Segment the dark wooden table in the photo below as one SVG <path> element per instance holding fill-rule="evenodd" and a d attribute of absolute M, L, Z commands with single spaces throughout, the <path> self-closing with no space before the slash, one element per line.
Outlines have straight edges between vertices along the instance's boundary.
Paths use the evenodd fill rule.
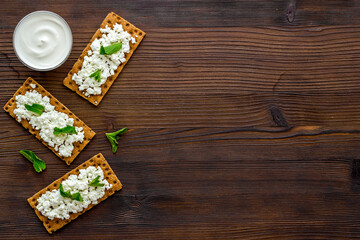
<path fill-rule="evenodd" d="M 98 133 L 69 168 L 1 109 L 0 114 L 0 239 L 49 238 L 48 234 L 26 201 L 28 197 L 99 152 L 103 153 L 125 186 L 121 191 L 51 236 L 56 239 L 256 239 L 351 239 L 360 237 L 360 1 L 353 0 L 303 1 L 270 0 L 228 1 L 181 1 L 177 0 L 101 1 L 26 1 L 2 0 L 0 4 L 0 102 L 2 107 L 28 76 L 33 77 Z M 146 32 L 146 37 L 100 105 L 96 108 L 63 86 L 62 81 L 105 16 L 110 10 L 115 12 Z M 24 15 L 36 10 L 49 10 L 60 14 L 69 24 L 73 32 L 73 50 L 68 60 L 58 69 L 48 72 L 33 71 L 23 66 L 15 56 L 12 45 L 12 34 L 17 23 Z M 17 152 L 24 148 L 32 150 L 46 161 L 48 168 L 44 173 L 36 174 L 29 163 Z M 119 151 L 114 156 L 104 133 L 126 126 L 132 130 L 120 140 Z"/>

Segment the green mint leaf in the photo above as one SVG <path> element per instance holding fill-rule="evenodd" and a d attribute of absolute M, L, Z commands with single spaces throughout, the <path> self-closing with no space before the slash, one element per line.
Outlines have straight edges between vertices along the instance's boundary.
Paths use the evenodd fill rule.
<path fill-rule="evenodd" d="M 75 127 L 71 126 L 67 125 L 69 126 L 63 127 L 65 128 L 61 128 L 55 127 L 53 133 L 55 135 L 57 135 L 63 133 L 73 134 L 77 134 Z"/>
<path fill-rule="evenodd" d="M 60 182 L 59 187 L 60 195 L 67 198 L 70 198 L 70 191 L 65 192 L 63 188 L 61 183 Z"/>
<path fill-rule="evenodd" d="M 33 168 L 34 166 L 35 171 L 39 173 L 46 169 L 46 165 L 44 161 L 36 156 L 33 151 L 27 150 L 20 150 L 19 152 L 32 163 L 33 163 Z"/>
<path fill-rule="evenodd" d="M 39 115 L 41 115 L 43 112 L 45 108 L 42 105 L 34 103 L 34 104 L 31 105 L 25 104 L 25 108 L 29 111 L 33 112 Z"/>
<path fill-rule="evenodd" d="M 98 70 L 96 71 L 89 76 L 90 77 L 96 79 L 94 80 L 100 82 L 101 80 L 101 72 L 102 71 Z"/>
<path fill-rule="evenodd" d="M 122 43 L 121 42 L 119 43 L 115 43 L 110 45 L 106 47 L 102 46 L 100 48 L 100 55 L 110 55 L 115 53 L 119 51 L 122 47 Z"/>
<path fill-rule="evenodd" d="M 118 148 L 118 144 L 117 140 L 119 140 L 120 136 L 128 131 L 128 128 L 126 127 L 124 128 L 123 128 L 115 132 L 111 133 L 105 133 L 107 137 L 111 144 L 112 148 L 112 152 L 115 153 L 116 153 Z"/>
<path fill-rule="evenodd" d="M 79 192 L 72 194 L 71 199 L 74 200 L 82 202 L 83 200 L 83 199 L 80 194 Z"/>
<path fill-rule="evenodd" d="M 82 202 L 83 200 L 83 198 L 81 196 L 79 192 L 72 194 L 68 191 L 65 192 L 61 183 L 60 182 L 59 187 L 60 195 L 66 198 L 70 198 L 70 199 Z"/>
<path fill-rule="evenodd" d="M 105 185 L 101 183 L 100 184 L 100 180 L 99 182 L 100 175 L 98 176 L 89 183 L 89 186 L 97 187 L 101 187 Z"/>

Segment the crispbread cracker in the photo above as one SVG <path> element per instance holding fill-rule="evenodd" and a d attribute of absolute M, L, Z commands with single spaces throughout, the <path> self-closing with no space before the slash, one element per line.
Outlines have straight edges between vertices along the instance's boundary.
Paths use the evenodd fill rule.
<path fill-rule="evenodd" d="M 66 113 L 69 117 L 74 119 L 74 126 L 78 127 L 82 127 L 84 131 L 84 139 L 82 143 L 78 142 L 74 142 L 74 148 L 71 157 L 63 157 L 58 154 L 53 147 L 51 147 L 44 141 L 42 139 L 39 135 L 40 130 L 35 130 L 29 123 L 26 119 L 22 119 L 19 123 L 25 128 L 41 142 L 51 150 L 68 165 L 69 165 L 84 148 L 95 135 L 94 131 L 78 118 L 67 108 L 39 84 L 33 79 L 30 76 L 24 83 L 16 92 L 12 98 L 8 101 L 4 107 L 4 110 L 10 114 L 13 118 L 17 120 L 16 115 L 15 117 L 14 111 L 16 108 L 16 102 L 15 97 L 18 95 L 23 95 L 29 90 L 34 90 L 29 84 L 35 84 L 36 86 L 35 90 L 43 96 L 48 96 L 50 99 L 50 103 L 54 106 L 56 111 Z"/>
<path fill-rule="evenodd" d="M 92 38 L 90 42 L 83 51 L 79 58 L 72 68 L 63 82 L 65 86 L 74 91 L 79 95 L 90 102 L 96 106 L 99 104 L 125 65 L 129 60 L 132 55 L 144 37 L 146 33 L 136 27 L 124 19 L 112 12 L 106 16 L 106 17 L 100 26 L 100 28 L 104 28 L 107 25 L 112 28 L 115 23 L 121 24 L 125 31 L 129 32 L 130 35 L 136 39 L 136 43 L 134 45 L 130 40 L 130 52 L 126 54 L 126 62 L 122 63 L 115 71 L 115 74 L 109 77 L 105 83 L 101 87 L 102 95 L 91 95 L 88 97 L 83 94 L 78 88 L 78 85 L 72 79 L 73 74 L 78 72 L 82 67 L 83 61 L 85 56 L 87 56 L 87 52 L 91 49 L 90 46 L 95 38 L 101 38 L 102 34 L 99 28 L 95 33 Z"/>
<path fill-rule="evenodd" d="M 109 183 L 113 185 L 112 189 L 105 190 L 105 194 L 102 198 L 98 199 L 98 204 L 122 188 L 122 184 L 121 183 L 105 159 L 101 153 L 99 153 L 90 159 L 71 171 L 66 174 L 62 177 L 58 179 L 45 188 L 41 190 L 28 199 L 27 200 L 30 205 L 35 211 L 35 212 L 38 217 L 43 223 L 46 229 L 50 234 L 61 228 L 71 221 L 75 219 L 96 205 L 91 204 L 85 209 L 79 213 L 74 213 L 70 214 L 70 219 L 63 220 L 57 219 L 51 220 L 44 216 L 38 211 L 36 207 L 38 198 L 47 191 L 51 191 L 54 189 L 58 189 L 59 184 L 63 181 L 67 179 L 71 174 L 78 175 L 80 169 L 86 168 L 90 166 L 100 166 L 104 173 L 104 177 Z"/>

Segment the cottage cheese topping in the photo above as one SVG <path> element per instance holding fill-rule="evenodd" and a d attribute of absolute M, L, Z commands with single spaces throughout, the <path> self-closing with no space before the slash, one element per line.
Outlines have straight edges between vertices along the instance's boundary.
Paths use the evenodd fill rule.
<path fill-rule="evenodd" d="M 36 207 L 41 213 L 43 215 L 52 220 L 55 218 L 64 219 L 70 219 L 70 213 L 76 213 L 80 212 L 85 209 L 91 204 L 96 204 L 99 202 L 97 200 L 103 197 L 105 193 L 105 190 L 108 190 L 112 188 L 112 184 L 109 184 L 104 178 L 104 173 L 100 167 L 89 166 L 88 168 L 84 169 L 80 169 L 80 175 L 70 175 L 67 180 L 63 181 L 62 183 L 64 191 L 68 191 L 72 194 L 79 192 L 83 200 L 82 202 L 68 198 L 62 197 L 58 188 L 51 191 L 47 191 L 38 198 L 38 204 Z M 100 176 L 99 181 L 105 186 L 101 187 L 97 187 L 89 186 L 89 183 L 98 176 Z"/>
<path fill-rule="evenodd" d="M 85 96 L 96 95 L 101 95 L 101 87 L 106 81 L 108 77 L 114 75 L 114 71 L 118 68 L 120 64 L 126 62 L 125 54 L 130 52 L 130 40 L 133 45 L 136 41 L 128 32 L 124 30 L 121 24 L 115 24 L 112 29 L 106 25 L 105 28 L 100 29 L 102 36 L 100 39 L 95 39 L 90 46 L 92 48 L 87 53 L 88 56 L 85 56 L 81 70 L 73 75 L 72 80 L 74 80 L 79 87 L 79 90 L 84 92 Z M 103 46 L 105 47 L 117 42 L 122 42 L 122 48 L 117 52 L 113 54 L 109 55 L 100 55 L 100 47 Z M 97 70 L 101 70 L 101 81 L 99 82 L 94 79 L 89 77 L 92 73 L 97 72 Z"/>
<path fill-rule="evenodd" d="M 75 127 L 77 134 L 62 134 L 54 135 L 53 132 L 55 127 L 62 128 L 68 126 L 66 125 L 73 126 L 75 120 L 64 113 L 56 111 L 54 106 L 50 104 L 50 99 L 46 96 L 42 97 L 42 95 L 35 90 L 30 90 L 25 93 L 25 95 L 17 95 L 15 99 L 17 106 L 13 113 L 17 116 L 17 121 L 21 122 L 22 119 L 26 119 L 33 128 L 37 130 L 40 130 L 39 135 L 49 146 L 54 147 L 55 151 L 61 156 L 66 157 L 70 157 L 74 148 L 74 142 L 82 142 L 84 138 L 84 132 L 82 127 Z M 39 104 L 45 107 L 44 112 L 40 116 L 30 111 L 25 108 L 25 104 L 31 105 L 35 103 Z"/>

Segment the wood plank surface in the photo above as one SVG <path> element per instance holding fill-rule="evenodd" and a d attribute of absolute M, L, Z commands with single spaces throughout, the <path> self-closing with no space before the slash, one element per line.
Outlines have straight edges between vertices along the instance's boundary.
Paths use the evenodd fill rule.
<path fill-rule="evenodd" d="M 360 211 L 357 207 L 360 200 L 360 2 L 336 0 L 326 1 L 263 0 L 253 1 L 185 1 L 176 0 L 126 1 L 18 1 L 2 0 L 0 7 L 0 105 L 4 105 L 28 76 L 33 77 L 96 132 L 96 136 L 69 168 L 2 110 L 0 116 L 0 239 L 45 239 L 49 236 L 26 201 L 28 197 L 101 151 L 125 187 L 121 191 L 50 237 L 56 239 L 247 239 L 354 239 L 360 237 Z M 112 10 L 148 34 L 98 107 L 93 106 L 63 86 L 62 81 L 105 16 Z M 73 49 L 69 58 L 60 68 L 49 72 L 39 72 L 28 69 L 17 60 L 12 45 L 12 35 L 17 22 L 28 13 L 36 10 L 49 10 L 60 14 L 69 24 L 73 33 Z M 46 171 L 40 174 L 35 173 L 30 164 L 17 152 L 24 148 L 32 150 L 48 163 Z M 114 155 L 104 133 L 126 126 L 131 130 L 119 140 L 119 151 Z"/>

